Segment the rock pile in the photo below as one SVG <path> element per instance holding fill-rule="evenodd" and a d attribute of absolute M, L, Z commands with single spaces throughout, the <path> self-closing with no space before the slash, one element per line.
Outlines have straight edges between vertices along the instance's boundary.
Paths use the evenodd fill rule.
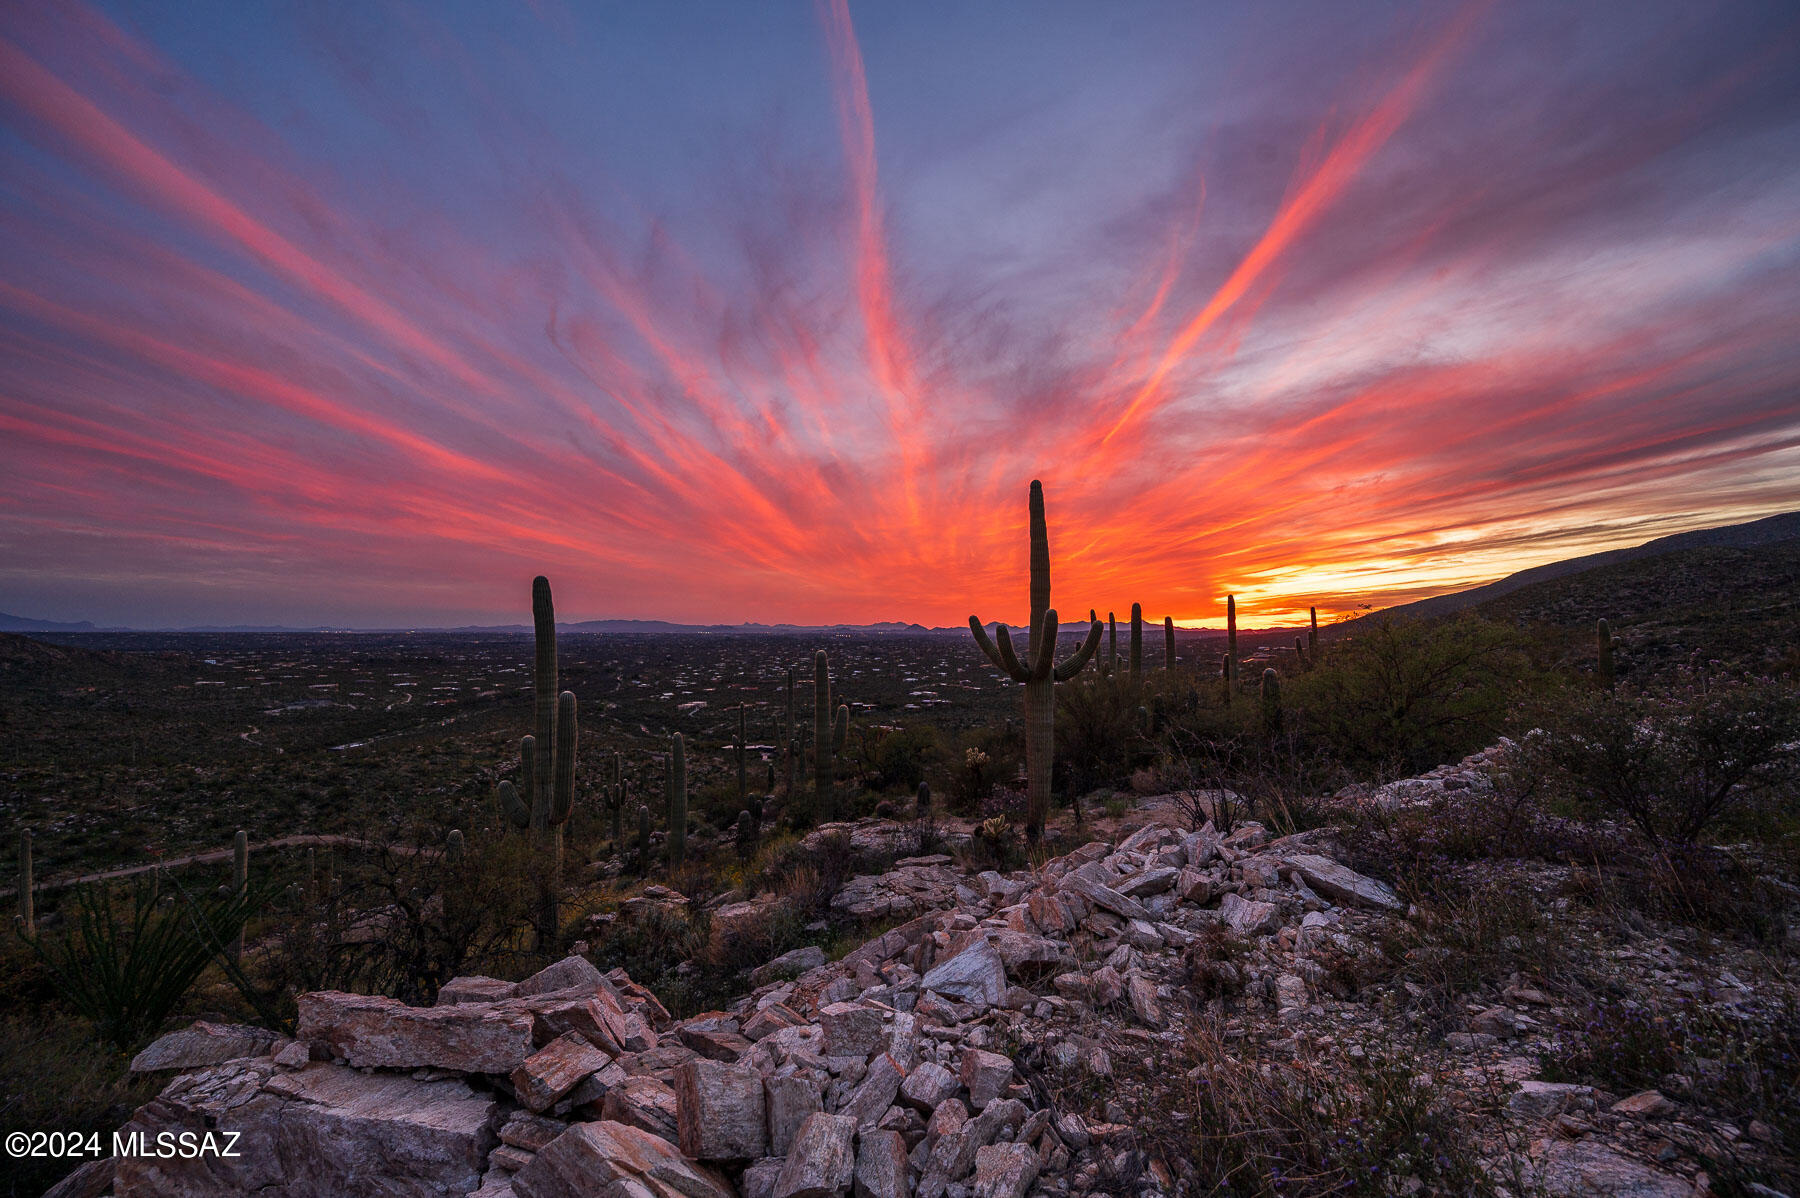
<path fill-rule="evenodd" d="M 833 963 L 806 948 L 752 972 L 755 989 L 728 1008 L 676 1021 L 647 989 L 574 955 L 517 984 L 479 976 L 451 981 L 430 1009 L 341 992 L 302 995 L 296 1040 L 204 1024 L 164 1037 L 138 1058 L 139 1068 L 182 1072 L 128 1124 L 127 1132 L 237 1132 L 236 1157 L 119 1159 L 112 1183 L 117 1197 L 472 1195 L 476 1198 L 905 1198 L 1015 1198 L 1106 1193 L 1104 1177 L 1142 1176 L 1138 1192 L 1175 1193 L 1174 1181 L 1131 1161 L 1133 1130 L 1111 1113 L 1105 1121 L 1051 1108 L 1049 1094 L 1014 1064 L 1021 1047 L 1041 1048 L 1058 1068 L 1105 1078 L 1113 1072 L 1104 1030 L 1118 1024 L 1148 1050 L 1177 1038 L 1182 988 L 1253 997 L 1277 1029 L 1330 1023 L 1337 964 L 1373 951 L 1375 926 L 1406 912 L 1391 889 L 1338 863 L 1323 832 L 1274 839 L 1257 823 L 1188 832 L 1153 822 L 1115 843 L 1091 842 L 1032 871 L 966 873 L 945 857 L 911 858 L 885 874 L 852 879 L 833 906 L 856 916 L 906 919 Z M 1549 1193 L 1570 1193 L 1599 1171 L 1641 1169 L 1597 1146 L 1553 1146 L 1539 1166 Z M 1512 1115 L 1527 1122 L 1563 1118 L 1580 1096 L 1530 1081 L 1514 1095 Z M 1631 1193 L 1674 1194 L 1681 1183 L 1646 1167 Z M 1511 1026 L 1468 1035 L 1512 1035 Z M 1210 951 L 1230 938 L 1237 952 Z"/>

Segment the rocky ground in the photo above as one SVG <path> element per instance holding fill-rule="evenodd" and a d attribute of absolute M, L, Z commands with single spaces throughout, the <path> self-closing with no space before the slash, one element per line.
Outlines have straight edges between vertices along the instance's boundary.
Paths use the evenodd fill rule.
<path fill-rule="evenodd" d="M 1499 977 L 1456 974 L 1458 941 L 1383 883 L 1354 870 L 1328 827 L 1276 839 L 1257 823 L 1186 828 L 1173 800 L 1151 800 L 1121 827 L 1031 870 L 971 872 L 946 854 L 903 859 L 884 874 L 854 878 L 832 902 L 840 916 L 887 927 L 836 962 L 809 947 L 762 966 L 731 1008 L 676 1022 L 647 989 L 575 955 L 521 982 L 459 978 L 428 1009 L 338 992 L 302 996 L 297 1039 L 203 1023 L 157 1040 L 133 1065 L 176 1075 L 125 1131 L 236 1134 L 235 1157 L 123 1157 L 89 1166 L 53 1194 L 184 1196 L 476 1195 L 480 1198 L 806 1198 L 853 1193 L 878 1198 L 1002 1198 L 1255 1192 L 1228 1172 L 1261 1165 L 1235 1146 L 1274 1145 L 1321 1176 L 1356 1166 L 1381 1177 L 1346 1180 L 1341 1192 L 1668 1196 L 1781 1192 L 1751 1181 L 1720 1190 L 1719 1160 L 1779 1171 L 1789 1162 L 1771 1126 L 1719 1108 L 1700 1077 L 1671 1075 L 1630 1094 L 1551 1077 L 1597 1016 L 1573 995 L 1607 994 L 1630 1010 L 1687 1009 L 1754 1028 L 1796 1008 L 1782 948 L 1762 950 L 1641 919 L 1597 934 L 1593 908 L 1570 902 L 1568 868 L 1524 865 L 1497 878 L 1533 904 L 1538 932 L 1502 947 L 1522 966 Z M 1484 756 L 1365 800 L 1409 805 L 1487 786 Z M 1533 968 L 1530 936 L 1542 933 L 1584 988 L 1559 988 L 1564 966 Z M 1367 1094 L 1396 1075 L 1400 1096 L 1377 1107 Z M 616 916 L 682 897 L 653 889 Z M 755 914 L 745 903 L 716 909 L 715 926 Z M 869 823 L 856 834 L 873 844 L 893 826 Z"/>

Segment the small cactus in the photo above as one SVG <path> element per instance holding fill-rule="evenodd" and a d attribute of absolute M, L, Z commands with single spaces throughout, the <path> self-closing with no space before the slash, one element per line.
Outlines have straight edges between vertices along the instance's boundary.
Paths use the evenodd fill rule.
<path fill-rule="evenodd" d="M 758 830 L 755 818 L 748 809 L 741 811 L 737 820 L 735 836 L 737 853 L 740 859 L 747 862 L 755 855 L 758 838 Z"/>
<path fill-rule="evenodd" d="M 465 857 L 465 840 L 463 832 L 459 829 L 453 829 L 446 835 L 445 850 L 446 860 L 451 864 L 459 864 Z"/>
<path fill-rule="evenodd" d="M 1294 643 L 1297 669 L 1302 670 L 1308 668 L 1309 663 L 1302 639 L 1297 636 Z"/>
<path fill-rule="evenodd" d="M 1172 616 L 1165 616 L 1164 625 L 1165 649 L 1165 670 L 1174 670 L 1177 660 L 1175 630 Z"/>
<path fill-rule="evenodd" d="M 931 818 L 932 806 L 931 790 L 927 781 L 921 781 L 917 787 L 916 810 L 916 816 L 921 821 L 927 821 Z"/>
<path fill-rule="evenodd" d="M 1140 603 L 1133 603 L 1131 611 L 1129 669 L 1131 681 L 1135 684 L 1142 681 L 1142 609 Z"/>
<path fill-rule="evenodd" d="M 667 781 L 668 803 L 668 830 L 667 858 L 671 868 L 680 866 L 685 861 L 685 843 L 688 802 L 684 739 L 678 731 L 672 740 Z"/>
<path fill-rule="evenodd" d="M 28 936 L 35 936 L 35 902 L 33 860 L 33 839 L 31 829 L 22 829 L 20 847 L 19 902 L 19 917 L 23 932 Z"/>
<path fill-rule="evenodd" d="M 1261 686 L 1261 702 L 1263 729 L 1265 736 L 1273 739 L 1281 734 L 1283 723 L 1279 679 L 1274 668 L 1265 668 L 1262 675 Z"/>

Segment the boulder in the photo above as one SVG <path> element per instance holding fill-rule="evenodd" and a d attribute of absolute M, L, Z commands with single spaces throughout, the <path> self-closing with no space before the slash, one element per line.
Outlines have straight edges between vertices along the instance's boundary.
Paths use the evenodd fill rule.
<path fill-rule="evenodd" d="M 854 1170 L 854 1192 L 857 1198 L 909 1198 L 908 1175 L 909 1159 L 904 1137 L 897 1131 L 869 1129 L 859 1132 Z"/>
<path fill-rule="evenodd" d="M 608 988 L 603 975 L 591 962 L 581 956 L 571 955 L 547 967 L 518 984 L 514 996 L 526 997 L 579 987 L 591 991 Z"/>
<path fill-rule="evenodd" d="M 650 1076 L 635 1076 L 608 1088 L 602 1102 L 601 1112 L 603 1120 L 622 1123 L 657 1136 L 673 1144 L 678 1140 L 678 1104 L 676 1094 L 669 1086 Z"/>
<path fill-rule="evenodd" d="M 766 1155 L 768 1144 L 763 1077 L 752 1068 L 702 1058 L 683 1065 L 674 1075 L 679 1145 L 685 1156 L 704 1161 L 749 1161 Z"/>
<path fill-rule="evenodd" d="M 1039 1162 L 1035 1151 L 1022 1142 L 984 1146 L 976 1154 L 973 1198 L 1024 1198 L 1038 1174 Z"/>
<path fill-rule="evenodd" d="M 809 1116 L 822 1110 L 822 1089 L 815 1080 L 801 1075 L 768 1076 L 764 1081 L 769 1150 L 773 1156 L 786 1156 L 800 1128 Z"/>
<path fill-rule="evenodd" d="M 795 977 L 826 964 L 827 958 L 822 949 L 817 946 L 808 945 L 782 954 L 750 972 L 749 981 L 754 988 L 787 978 Z"/>
<path fill-rule="evenodd" d="M 434 1005 L 444 1006 L 468 1003 L 489 1003 L 513 998 L 517 990 L 517 984 L 483 976 L 467 976 L 453 979 L 440 988 Z"/>
<path fill-rule="evenodd" d="M 818 1012 L 818 1022 L 823 1032 L 823 1053 L 827 1056 L 859 1056 L 865 1058 L 885 1048 L 887 1040 L 884 1015 L 880 1009 L 858 1003 L 840 1002 L 821 1007 Z"/>
<path fill-rule="evenodd" d="M 508 1074 L 535 1051 L 531 1013 L 482 1004 L 464 1004 L 416 1009 L 392 999 L 336 992 L 316 992 L 298 996 L 298 1039 L 321 1044 L 351 1065 L 396 1068 L 434 1067 L 469 1073 Z"/>
<path fill-rule="evenodd" d="M 518 1101 L 532 1111 L 543 1112 L 570 1093 L 583 1079 L 611 1064 L 611 1058 L 577 1033 L 570 1032 L 555 1039 L 521 1063 L 510 1075 Z"/>
<path fill-rule="evenodd" d="M 936 1061 L 925 1061 L 916 1066 L 909 1074 L 901 1087 L 900 1096 L 908 1105 L 928 1113 L 956 1094 L 961 1086 L 958 1076 Z"/>
<path fill-rule="evenodd" d="M 872 1127 L 886 1112 L 897 1096 L 906 1074 L 890 1054 L 882 1053 L 871 1060 L 866 1074 L 838 1113 L 854 1118 L 860 1127 Z"/>
<path fill-rule="evenodd" d="M 857 1128 L 856 1119 L 820 1112 L 808 1117 L 791 1147 L 776 1184 L 773 1198 L 835 1198 L 852 1184 L 855 1159 L 853 1144 Z"/>
<path fill-rule="evenodd" d="M 1014 1067 L 1011 1058 L 971 1047 L 965 1050 L 961 1059 L 959 1077 L 970 1093 L 970 1105 L 979 1111 L 1002 1095 L 1011 1081 Z"/>
<path fill-rule="evenodd" d="M 250 1026 L 221 1024 L 199 1021 L 185 1029 L 171 1032 L 159 1038 L 135 1056 L 129 1066 L 131 1072 L 148 1072 L 168 1070 L 187 1070 L 241 1058 L 267 1056 L 282 1037 L 276 1032 Z"/>
<path fill-rule="evenodd" d="M 1035 978 L 1053 970 L 1063 962 L 1065 947 L 1056 941 L 1042 936 L 1004 928 L 989 937 L 1000 957 L 1007 975 L 1026 979 Z"/>
<path fill-rule="evenodd" d="M 578 1123 L 539 1151 L 513 1178 L 512 1187 L 519 1198 L 737 1198 L 732 1187 L 714 1171 L 688 1161 L 668 1142 L 640 1129 L 611 1121 Z"/>
<path fill-rule="evenodd" d="M 985 938 L 977 937 L 955 955 L 939 963 L 924 976 L 921 983 L 923 988 L 960 1001 L 971 1003 L 983 1008 L 997 1005 L 1004 995 L 1007 983 L 1004 965 L 997 949 Z"/>
<path fill-rule="evenodd" d="M 215 1152 L 188 1156 L 125 1153 L 116 1159 L 114 1185 L 117 1198 L 235 1198 L 252 1192 L 264 1198 L 332 1198 L 369 1191 L 370 1180 L 379 1178 L 383 1198 L 430 1198 L 475 1190 L 495 1136 L 496 1101 L 474 1092 L 460 1079 L 420 1080 L 401 1074 L 369 1074 L 319 1061 L 295 1072 L 278 1072 L 270 1062 L 241 1059 L 177 1078 L 127 1121 L 120 1134 L 154 1145 L 162 1133 L 214 1138 Z M 226 1133 L 236 1134 L 226 1156 Z"/>
<path fill-rule="evenodd" d="M 1535 1181 L 1547 1198 L 1590 1198 L 1601 1195 L 1611 1198 L 1693 1198 L 1694 1186 L 1688 1179 L 1668 1173 L 1615 1151 L 1592 1139 L 1574 1142 L 1554 1141 L 1547 1144 L 1535 1170 Z"/>
<path fill-rule="evenodd" d="M 1239 934 L 1247 936 L 1263 934 L 1273 930 L 1280 922 L 1280 910 L 1274 904 L 1253 900 L 1247 900 L 1235 893 L 1228 893 L 1223 896 L 1220 909 L 1228 925 Z"/>

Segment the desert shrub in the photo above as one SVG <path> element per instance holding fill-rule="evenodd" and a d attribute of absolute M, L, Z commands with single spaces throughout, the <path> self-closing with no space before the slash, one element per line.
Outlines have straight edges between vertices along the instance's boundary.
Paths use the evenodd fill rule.
<path fill-rule="evenodd" d="M 1612 852 L 1589 857 L 1595 867 L 1577 872 L 1570 891 L 1602 910 L 1633 913 L 1742 936 L 1771 944 L 1782 941 L 1796 908 L 1794 889 L 1723 850 L 1703 845 L 1648 846 L 1621 836 L 1611 838 Z"/>
<path fill-rule="evenodd" d="M 972 730 L 961 737 L 945 765 L 946 773 L 944 791 L 950 812 L 966 817 L 976 812 L 998 782 L 1016 777 L 1023 759 L 1022 742 L 1014 729 L 985 727 Z"/>
<path fill-rule="evenodd" d="M 1511 627 L 1469 616 L 1439 621 L 1373 617 L 1359 621 L 1332 642 L 1315 667 L 1283 681 L 1283 703 L 1303 754 L 1315 767 L 1338 766 L 1362 776 L 1414 774 L 1488 746 L 1499 736 L 1515 698 L 1535 684 L 1525 636 Z"/>
<path fill-rule="evenodd" d="M 1133 688 L 1125 675 L 1106 676 L 1089 669 L 1068 683 L 1058 686 L 1055 719 L 1056 777 L 1058 788 L 1077 796 L 1104 785 L 1123 785 L 1134 770 L 1144 764 L 1152 751 L 1140 707 L 1145 700 L 1140 688 Z"/>
<path fill-rule="evenodd" d="M 167 1077 L 128 1074 L 126 1055 L 95 1037 L 91 1024 L 59 1015 L 39 1012 L 0 1018 L 0 1128 L 101 1134 L 104 1155 L 111 1145 L 107 1137 L 129 1117 L 129 1112 L 154 1096 Z M 7 1161 L 7 1195 L 43 1194 L 59 1178 L 86 1159 L 28 1158 Z"/>
<path fill-rule="evenodd" d="M 1592 811 L 1631 822 L 1652 844 L 1688 844 L 1735 810 L 1761 804 L 1789 802 L 1800 779 L 1800 688 L 1775 680 L 1718 678 L 1691 670 L 1670 684 L 1604 693 L 1569 693 L 1530 712 L 1537 727 L 1520 741 L 1523 768 L 1535 769 L 1550 789 Z"/>
<path fill-rule="evenodd" d="M 882 737 L 874 747 L 873 774 L 877 785 L 886 790 L 915 791 L 919 783 L 926 778 L 928 770 L 935 768 L 941 761 L 945 750 L 942 733 L 933 725 L 915 724 Z"/>
<path fill-rule="evenodd" d="M 66 934 L 41 934 L 28 940 L 66 1004 L 91 1021 L 100 1038 L 121 1051 L 131 1050 L 155 1034 L 222 947 L 234 938 L 250 916 L 267 902 L 267 890 L 255 889 L 248 894 L 204 892 L 192 896 L 178 895 L 154 877 L 139 877 L 119 888 L 100 882 L 73 888 Z"/>
<path fill-rule="evenodd" d="M 1488 878 L 1459 895 L 1416 900 L 1417 916 L 1406 920 L 1389 920 L 1380 937 L 1381 951 L 1391 969 L 1388 979 L 1420 988 L 1419 1001 L 1429 1009 L 1446 1010 L 1457 996 L 1498 984 L 1518 973 L 1549 985 L 1560 984 L 1570 958 L 1568 937 L 1559 925 L 1545 918 L 1528 892 L 1500 878 Z"/>

